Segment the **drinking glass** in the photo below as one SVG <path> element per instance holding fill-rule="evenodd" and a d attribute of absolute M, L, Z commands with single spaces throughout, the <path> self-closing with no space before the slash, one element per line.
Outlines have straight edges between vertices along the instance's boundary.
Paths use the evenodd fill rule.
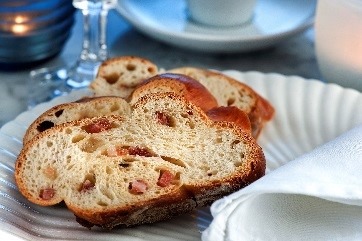
<path fill-rule="evenodd" d="M 56 68 L 41 68 L 30 72 L 30 81 L 28 107 L 31 107 L 41 102 L 47 101 L 57 96 L 64 95 L 72 90 L 87 87 L 94 78 L 101 63 L 108 58 L 108 52 L 106 40 L 106 32 L 107 18 L 109 10 L 115 8 L 118 0 L 73 0 L 73 6 L 81 11 L 83 20 L 83 38 L 82 49 L 74 65 L 70 66 L 64 66 Z"/>

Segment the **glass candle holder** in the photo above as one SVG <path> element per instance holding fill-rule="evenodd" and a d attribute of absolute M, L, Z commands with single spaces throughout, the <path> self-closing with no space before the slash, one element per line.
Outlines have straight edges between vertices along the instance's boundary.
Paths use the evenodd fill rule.
<path fill-rule="evenodd" d="M 70 35 L 74 20 L 74 15 L 75 9 L 72 4 L 72 0 L 37 0 L 31 1 L 16 0 L 12 1 L 0 1 L 0 65 L 24 65 L 28 63 L 35 63 L 54 56 L 60 52 Z"/>

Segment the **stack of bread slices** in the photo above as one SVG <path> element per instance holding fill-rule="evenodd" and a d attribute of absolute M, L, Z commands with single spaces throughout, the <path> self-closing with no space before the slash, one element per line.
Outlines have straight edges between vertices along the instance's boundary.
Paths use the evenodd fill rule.
<path fill-rule="evenodd" d="M 189 67 L 160 71 L 156 65 L 150 61 L 139 57 L 127 56 L 107 60 L 100 67 L 97 76 L 90 86 L 95 96 L 84 98 L 76 102 L 61 104 L 46 111 L 30 125 L 24 137 L 24 144 L 16 162 L 15 177 L 19 190 L 27 199 L 36 204 L 48 206 L 63 202 L 76 215 L 78 222 L 87 227 L 98 226 L 109 229 L 118 226 L 132 226 L 164 220 L 180 214 L 190 212 L 198 207 L 210 205 L 213 201 L 240 189 L 264 175 L 265 171 L 265 157 L 256 140 L 262 130 L 265 123 L 272 119 L 274 112 L 272 105 L 249 87 L 219 72 Z"/>

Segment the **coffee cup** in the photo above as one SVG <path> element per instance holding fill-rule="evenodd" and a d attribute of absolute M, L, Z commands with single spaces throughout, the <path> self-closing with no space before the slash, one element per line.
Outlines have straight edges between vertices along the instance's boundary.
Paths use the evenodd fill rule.
<path fill-rule="evenodd" d="M 191 20 L 199 24 L 217 27 L 224 27 L 239 26 L 247 23 L 251 21 L 252 19 L 256 3 L 256 0 L 229 0 L 225 1 L 215 0 L 187 0 L 187 6 L 189 14 Z"/>

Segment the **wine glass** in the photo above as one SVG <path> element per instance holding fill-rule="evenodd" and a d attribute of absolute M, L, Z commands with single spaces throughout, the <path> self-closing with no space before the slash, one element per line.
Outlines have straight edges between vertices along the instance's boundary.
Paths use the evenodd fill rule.
<path fill-rule="evenodd" d="M 118 0 L 73 0 L 73 6 L 81 11 L 83 19 L 83 38 L 82 49 L 74 65 L 55 68 L 43 68 L 31 71 L 30 74 L 28 107 L 32 107 L 37 104 L 51 99 L 58 96 L 67 94 L 70 90 L 87 87 L 94 78 L 101 63 L 108 58 L 108 52 L 106 40 L 106 30 L 108 11 L 116 6 Z"/>

